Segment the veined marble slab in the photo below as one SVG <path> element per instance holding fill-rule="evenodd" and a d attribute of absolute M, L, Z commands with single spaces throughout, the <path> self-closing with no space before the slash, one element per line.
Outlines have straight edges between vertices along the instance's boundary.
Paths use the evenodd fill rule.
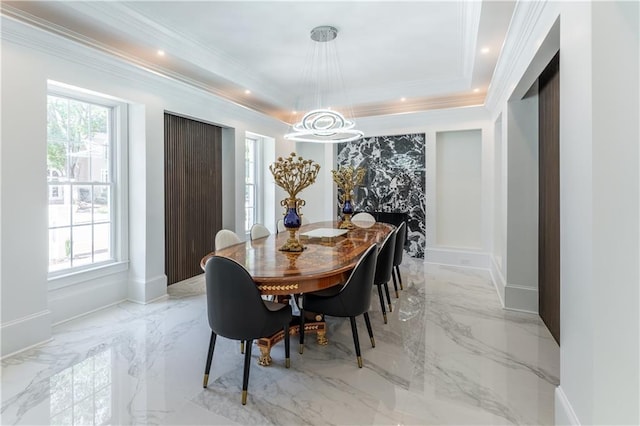
<path fill-rule="evenodd" d="M 254 346 L 247 406 L 240 405 L 243 358 L 237 342 L 218 338 L 208 388 L 201 387 L 209 336 L 203 275 L 168 287 L 170 299 L 146 305 L 124 303 L 55 327 L 53 341 L 2 361 L 2 424 L 396 424 L 553 424 L 554 390 L 559 378 L 559 348 L 537 316 L 502 310 L 486 271 L 431 265 L 407 256 L 401 268 L 405 289 L 394 302 L 388 325 L 383 324 L 376 292 L 372 293 L 371 318 L 377 347 L 371 349 L 362 318 L 357 318 L 364 368 L 357 368 L 349 320 L 328 317 L 329 346 L 318 346 L 310 335 L 302 356 L 292 347 L 291 369 L 284 369 L 284 350 L 281 343 L 272 350 L 273 364 L 267 368 L 256 365 L 259 352 Z"/>

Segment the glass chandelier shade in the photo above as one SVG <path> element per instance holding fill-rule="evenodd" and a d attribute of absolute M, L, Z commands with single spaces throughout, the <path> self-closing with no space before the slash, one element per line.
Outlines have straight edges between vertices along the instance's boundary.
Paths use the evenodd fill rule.
<path fill-rule="evenodd" d="M 356 141 L 364 136 L 362 131 L 355 129 L 355 123 L 353 119 L 353 114 L 349 105 L 347 94 L 341 74 L 335 41 L 338 31 L 334 26 L 320 26 L 311 30 L 311 39 L 313 43 L 313 47 L 301 80 L 301 86 L 305 83 L 314 85 L 312 100 L 301 96 L 298 100 L 295 110 L 307 110 L 298 122 L 294 116 L 290 132 L 284 135 L 285 139 L 300 142 L 336 143 Z M 341 94 L 347 111 L 347 116 L 325 104 L 331 95 Z"/>

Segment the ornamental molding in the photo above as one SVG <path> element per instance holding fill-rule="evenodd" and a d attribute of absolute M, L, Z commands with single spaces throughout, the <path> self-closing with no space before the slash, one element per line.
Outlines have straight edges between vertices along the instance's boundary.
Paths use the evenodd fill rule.
<path fill-rule="evenodd" d="M 515 6 L 514 13 L 505 38 L 505 42 L 497 62 L 485 102 L 485 105 L 496 117 L 499 111 L 500 105 L 508 99 L 515 87 L 519 78 L 518 73 L 522 73 L 521 66 L 522 60 L 527 54 L 533 58 L 535 52 L 530 48 L 535 45 L 533 38 L 535 29 L 548 4 L 548 1 L 536 1 L 526 2 L 518 1 Z"/>
<path fill-rule="evenodd" d="M 253 118 L 269 126 L 287 123 L 259 110 L 239 103 L 222 95 L 216 88 L 188 78 L 129 56 L 75 33 L 71 34 L 67 29 L 61 30 L 55 25 L 14 9 L 3 3 L 0 16 L 0 23 L 2 40 L 51 56 L 57 59 L 95 70 L 110 76 L 117 80 L 124 81 L 139 89 L 152 93 L 166 94 L 186 102 L 194 102 L 194 96 L 211 104 L 211 108 L 224 107 L 230 122 L 239 119 L 246 119 L 246 114 L 250 113 Z M 59 81 L 63 83 L 72 83 L 69 81 Z M 52 76 L 52 80 L 59 80 Z M 235 108 L 228 108 L 231 104 Z"/>

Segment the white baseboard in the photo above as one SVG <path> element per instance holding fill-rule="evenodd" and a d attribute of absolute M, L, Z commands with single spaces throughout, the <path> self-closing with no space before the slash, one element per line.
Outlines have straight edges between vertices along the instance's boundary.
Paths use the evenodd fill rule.
<path fill-rule="evenodd" d="M 52 323 L 57 324 L 71 320 L 96 311 L 120 302 L 126 299 L 127 291 L 127 279 L 128 275 L 127 271 L 122 271 L 117 273 L 104 276 L 72 285 L 56 289 L 50 290 L 48 294 L 48 304 L 49 308 L 52 312 Z"/>
<path fill-rule="evenodd" d="M 131 279 L 129 282 L 128 300 L 136 303 L 145 304 L 153 302 L 167 294 L 167 278 L 164 274 L 146 280 L 142 279 Z"/>
<path fill-rule="evenodd" d="M 489 253 L 468 250 L 456 249 L 427 248 L 425 251 L 425 262 L 447 265 L 481 268 L 484 269 L 489 269 Z"/>
<path fill-rule="evenodd" d="M 493 255 L 490 255 L 490 265 L 489 270 L 498 296 L 504 309 L 522 312 L 538 314 L 538 288 L 516 285 L 512 283 L 508 283 L 502 273 L 497 261 Z"/>
<path fill-rule="evenodd" d="M 568 399 L 561 386 L 557 386 L 555 390 L 555 425 L 571 425 L 580 426 L 581 424 L 572 407 Z"/>
<path fill-rule="evenodd" d="M 1 348 L 0 357 L 3 358 L 32 347 L 45 343 L 51 339 L 51 332 L 52 312 L 47 309 L 40 312 L 33 314 L 5 323 L 0 327 L 1 341 Z"/>
<path fill-rule="evenodd" d="M 538 314 L 539 311 L 538 306 L 538 289 L 536 288 L 515 285 L 513 284 L 507 283 L 505 287 L 504 300 L 504 305 L 505 309 L 523 312 Z"/>

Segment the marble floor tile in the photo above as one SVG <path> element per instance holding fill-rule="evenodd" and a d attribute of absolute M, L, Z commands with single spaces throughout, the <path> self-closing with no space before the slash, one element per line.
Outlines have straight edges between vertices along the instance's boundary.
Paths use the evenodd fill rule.
<path fill-rule="evenodd" d="M 259 350 L 254 345 L 247 406 L 240 405 L 243 358 L 238 342 L 218 338 L 207 390 L 201 387 L 209 336 L 203 275 L 169 287 L 169 298 L 144 306 L 125 302 L 55 327 L 53 341 L 2 360 L 1 424 L 114 424 L 222 425 L 239 424 L 359 424 L 440 424 L 553 424 L 554 390 L 559 380 L 559 348 L 537 316 L 502 310 L 487 271 L 430 264 L 406 256 L 401 269 L 405 288 L 393 302 L 388 325 L 383 324 L 376 288 L 372 290 L 371 317 L 377 347 L 371 348 L 363 319 L 357 318 L 364 368 L 358 368 L 348 319 L 327 318 L 329 346 L 318 346 L 310 335 L 303 355 L 299 354 L 293 337 L 291 369 L 285 369 L 282 343 L 272 349 L 273 364 L 267 368 L 257 365 Z"/>

